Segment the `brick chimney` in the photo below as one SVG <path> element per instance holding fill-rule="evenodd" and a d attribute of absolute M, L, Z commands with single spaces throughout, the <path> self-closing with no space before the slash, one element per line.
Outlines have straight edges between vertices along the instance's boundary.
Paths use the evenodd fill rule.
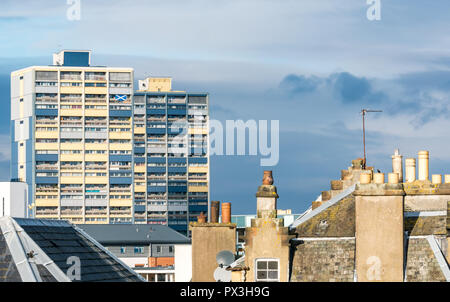
<path fill-rule="evenodd" d="M 278 197 L 276 186 L 273 185 L 272 171 L 264 171 L 263 184 L 259 186 L 256 194 L 257 200 L 257 218 L 277 218 L 277 201 Z"/>
<path fill-rule="evenodd" d="M 229 202 L 223 202 L 222 205 L 222 223 L 231 223 L 231 203 Z"/>

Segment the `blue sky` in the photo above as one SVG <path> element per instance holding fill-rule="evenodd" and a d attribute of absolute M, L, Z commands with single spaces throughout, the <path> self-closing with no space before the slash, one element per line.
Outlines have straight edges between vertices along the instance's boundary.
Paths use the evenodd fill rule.
<path fill-rule="evenodd" d="M 431 173 L 450 173 L 449 128 L 450 63 L 449 2 L 445 0 L 422 1 L 382 0 L 381 21 L 370 21 L 365 17 L 368 6 L 365 0 L 303 0 L 217 0 L 105 1 L 81 0 L 81 21 L 69 21 L 66 17 L 67 5 L 65 0 L 29 1 L 1 0 L 0 6 L 0 99 L 5 105 L 0 115 L 0 180 L 7 180 L 9 176 L 9 72 L 29 65 L 50 64 L 52 53 L 60 49 L 93 49 L 93 64 L 135 68 L 135 77 L 139 79 L 149 75 L 173 76 L 174 89 L 210 92 L 211 118 L 223 121 L 229 119 L 280 120 L 280 162 L 272 168 L 279 193 L 279 208 L 290 208 L 300 213 L 324 190 L 328 189 L 330 180 L 339 178 L 341 169 L 346 169 L 351 160 L 361 156 L 361 108 L 381 109 L 384 113 L 370 115 L 367 121 L 368 163 L 385 172 L 390 172 L 390 156 L 397 147 L 406 156 L 415 156 L 418 150 L 427 149 L 431 152 Z M 259 156 L 216 156 L 211 158 L 211 199 L 233 202 L 233 213 L 255 213 L 255 194 L 265 168 L 259 166 Z"/>

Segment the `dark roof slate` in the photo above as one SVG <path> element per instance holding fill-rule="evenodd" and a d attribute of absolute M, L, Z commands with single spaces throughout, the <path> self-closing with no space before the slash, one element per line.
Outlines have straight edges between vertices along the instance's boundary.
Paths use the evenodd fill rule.
<path fill-rule="evenodd" d="M 1 230 L 0 228 L 0 282 L 20 282 L 21 278 L 18 271 L 6 242 Z"/>
<path fill-rule="evenodd" d="M 75 256 L 79 258 L 81 263 L 80 270 L 81 278 L 80 282 L 102 282 L 142 281 L 136 274 L 112 257 L 104 250 L 98 246 L 75 227 L 67 222 L 61 221 L 49 221 L 33 219 L 21 219 L 15 218 L 16 221 L 31 238 L 65 274 L 74 263 L 68 261 L 69 257 Z M 48 271 L 44 266 L 37 266 L 43 281 L 54 281 L 56 280 Z"/>

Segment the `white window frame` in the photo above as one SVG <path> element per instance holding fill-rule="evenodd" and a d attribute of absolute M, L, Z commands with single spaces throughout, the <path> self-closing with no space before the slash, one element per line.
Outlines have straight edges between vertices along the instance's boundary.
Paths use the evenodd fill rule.
<path fill-rule="evenodd" d="M 257 258 L 256 260 L 255 258 L 254 269 L 254 278 L 256 282 L 280 282 L 280 262 L 279 258 Z M 269 261 L 273 261 L 277 262 L 277 279 L 273 279 L 259 280 L 257 276 L 258 270 L 257 266 L 258 262 L 267 262 Z"/>

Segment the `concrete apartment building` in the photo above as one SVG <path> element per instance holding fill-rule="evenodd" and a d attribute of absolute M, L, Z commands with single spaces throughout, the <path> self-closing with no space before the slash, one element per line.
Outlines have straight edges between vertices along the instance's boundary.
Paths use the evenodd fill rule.
<path fill-rule="evenodd" d="M 227 266 L 232 281 L 331 282 L 450 282 L 450 248 L 450 175 L 436 175 L 429 176 L 429 152 L 421 151 L 418 156 L 418 173 L 416 173 L 416 158 L 405 159 L 406 168 L 404 173 L 402 157 L 397 150 L 392 157 L 392 173 L 388 173 L 387 182 L 384 173 L 375 173 L 372 167 L 362 167 L 363 159 L 352 160 L 352 167 L 341 171 L 341 179 L 331 181 L 331 189 L 323 192 L 317 200 L 313 201 L 311 207 L 287 227 L 277 214 L 276 207 L 278 195 L 270 173 L 264 177 L 263 184 L 257 190 L 257 216 L 245 230 L 244 256 L 236 255 L 236 261 Z M 235 253 L 236 238 L 235 234 L 236 224 L 210 223 L 191 223 L 192 235 L 193 281 L 214 281 L 218 264 L 214 256 L 225 249 Z M 208 245 L 204 244 L 205 239 L 210 240 Z M 201 261 L 203 266 L 194 266 Z"/>
<path fill-rule="evenodd" d="M 66 219 L 75 223 L 131 223 L 133 219 L 132 152 L 132 122 L 133 69 L 90 66 L 91 58 L 91 51 L 63 51 L 54 55 L 53 66 L 34 66 L 16 71 L 11 74 L 11 137 L 12 143 L 11 178 L 26 182 L 29 186 L 29 217 L 56 219 Z"/>
<path fill-rule="evenodd" d="M 187 234 L 188 222 L 197 220 L 198 215 L 202 212 L 207 215 L 208 211 L 209 190 L 208 117 L 208 93 L 189 93 L 182 91 L 172 91 L 171 78 L 148 78 L 139 82 L 140 90 L 134 93 L 134 197 L 135 207 L 134 218 L 136 223 L 165 224 L 182 233 Z"/>
<path fill-rule="evenodd" d="M 152 224 L 165 224 L 187 235 L 188 222 L 194 220 L 201 212 L 208 213 L 209 185 L 208 124 L 208 95 L 204 93 L 189 93 L 171 90 L 171 78 L 150 78 L 139 82 L 140 90 L 134 93 L 134 80 L 133 69 L 98 66 L 91 66 L 91 51 L 65 51 L 53 55 L 53 66 L 34 66 L 11 72 L 11 143 L 12 147 L 11 178 L 28 183 L 28 217 L 51 219 L 65 219 L 78 224 L 129 224 L 133 223 Z"/>

